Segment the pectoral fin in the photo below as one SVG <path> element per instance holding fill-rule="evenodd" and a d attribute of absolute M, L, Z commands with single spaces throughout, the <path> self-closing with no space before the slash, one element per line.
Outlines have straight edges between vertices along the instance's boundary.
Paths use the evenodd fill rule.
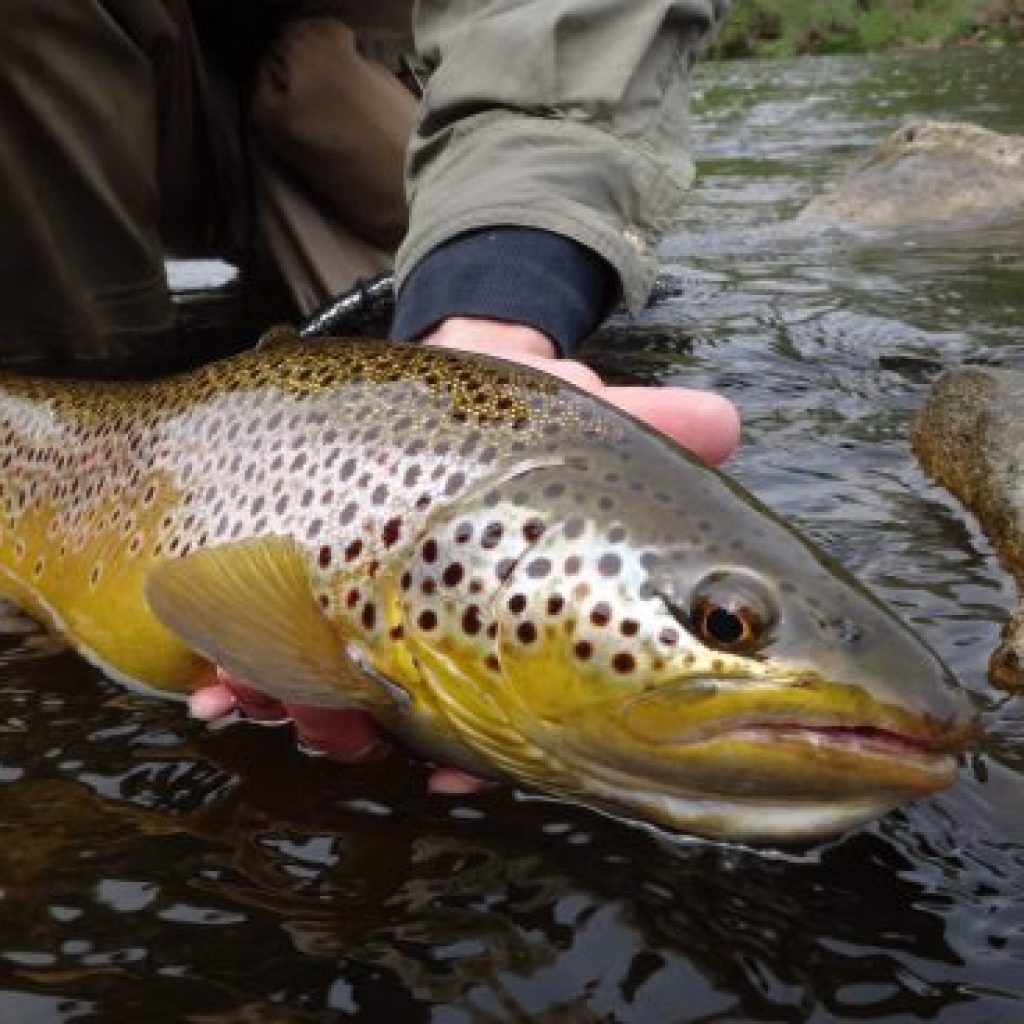
<path fill-rule="evenodd" d="M 145 597 L 157 618 L 199 653 L 234 676 L 281 700 L 312 705 L 374 707 L 392 703 L 387 694 L 351 660 L 343 634 L 326 618 L 315 601 L 303 556 L 292 540 L 273 536 L 216 546 L 156 566 L 146 578 Z"/>

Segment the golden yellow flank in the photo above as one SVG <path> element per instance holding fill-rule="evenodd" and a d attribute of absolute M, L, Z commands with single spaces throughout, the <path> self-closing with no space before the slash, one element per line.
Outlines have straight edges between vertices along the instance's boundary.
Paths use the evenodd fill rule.
<path fill-rule="evenodd" d="M 61 531 L 61 515 L 49 502 L 19 517 L 14 528 L 5 530 L 0 548 L 0 592 L 54 630 L 64 633 L 81 653 L 114 677 L 163 690 L 185 692 L 192 686 L 204 661 L 154 617 L 143 597 L 146 574 L 153 561 L 143 553 L 152 551 L 162 510 L 155 506 L 138 514 L 127 511 L 120 501 L 109 499 L 96 505 L 95 530 L 72 535 Z"/>

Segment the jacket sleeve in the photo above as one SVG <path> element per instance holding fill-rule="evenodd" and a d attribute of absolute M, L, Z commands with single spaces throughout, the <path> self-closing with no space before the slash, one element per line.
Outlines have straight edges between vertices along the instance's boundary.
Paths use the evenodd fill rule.
<path fill-rule="evenodd" d="M 613 268 L 627 303 L 635 309 L 646 301 L 656 270 L 655 245 L 677 222 L 693 172 L 688 153 L 688 73 L 697 55 L 723 19 L 729 0 L 453 0 L 419 0 L 415 24 L 417 49 L 429 72 L 421 120 L 411 141 L 408 162 L 410 226 L 395 265 L 400 286 L 426 255 L 465 234 L 499 226 L 532 228 L 561 235 L 590 250 Z"/>

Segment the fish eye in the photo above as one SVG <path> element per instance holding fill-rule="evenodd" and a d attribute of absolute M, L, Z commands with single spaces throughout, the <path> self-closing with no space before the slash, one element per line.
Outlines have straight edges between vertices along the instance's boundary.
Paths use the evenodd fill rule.
<path fill-rule="evenodd" d="M 774 603 L 761 580 L 747 573 L 716 572 L 703 580 L 694 588 L 689 617 L 690 630 L 707 646 L 728 653 L 751 655 L 765 647 L 773 638 L 773 630 L 777 617 Z"/>

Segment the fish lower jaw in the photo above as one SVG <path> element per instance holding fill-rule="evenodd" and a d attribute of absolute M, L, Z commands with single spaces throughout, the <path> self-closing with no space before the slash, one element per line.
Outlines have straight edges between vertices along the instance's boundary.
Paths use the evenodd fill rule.
<path fill-rule="evenodd" d="M 604 746 L 604 756 L 596 756 L 600 743 L 561 740 L 560 755 L 573 761 L 577 793 L 567 792 L 615 817 L 648 822 L 677 832 L 718 839 L 769 843 L 806 842 L 827 838 L 858 826 L 912 800 L 940 791 L 954 781 L 957 758 L 940 743 L 878 726 L 745 721 L 671 744 Z"/>
<path fill-rule="evenodd" d="M 605 770 L 594 771 L 582 786 L 585 802 L 598 806 L 615 818 L 645 821 L 676 832 L 709 838 L 764 843 L 800 843 L 830 838 L 879 817 L 900 806 L 946 788 L 955 779 L 956 759 L 949 755 L 928 755 L 925 760 L 915 761 L 911 778 L 886 778 L 876 787 L 865 779 L 853 779 L 844 771 L 843 790 L 802 792 L 799 778 L 791 774 L 776 791 L 751 787 L 748 792 L 716 792 L 713 787 L 703 791 L 680 780 L 677 786 L 667 785 L 665 780 Z M 881 762 L 883 778 L 892 758 L 859 755 L 867 777 L 872 776 L 872 761 Z M 805 777 L 815 775 L 814 764 L 805 765 Z"/>
<path fill-rule="evenodd" d="M 878 818 L 905 802 L 895 797 L 864 797 L 840 800 L 794 801 L 699 799 L 656 792 L 635 794 L 634 811 L 648 823 L 653 822 L 660 829 L 717 840 L 783 845 L 815 842 L 828 839 Z M 616 817 L 632 820 L 630 813 L 619 810 L 606 812 Z"/>

